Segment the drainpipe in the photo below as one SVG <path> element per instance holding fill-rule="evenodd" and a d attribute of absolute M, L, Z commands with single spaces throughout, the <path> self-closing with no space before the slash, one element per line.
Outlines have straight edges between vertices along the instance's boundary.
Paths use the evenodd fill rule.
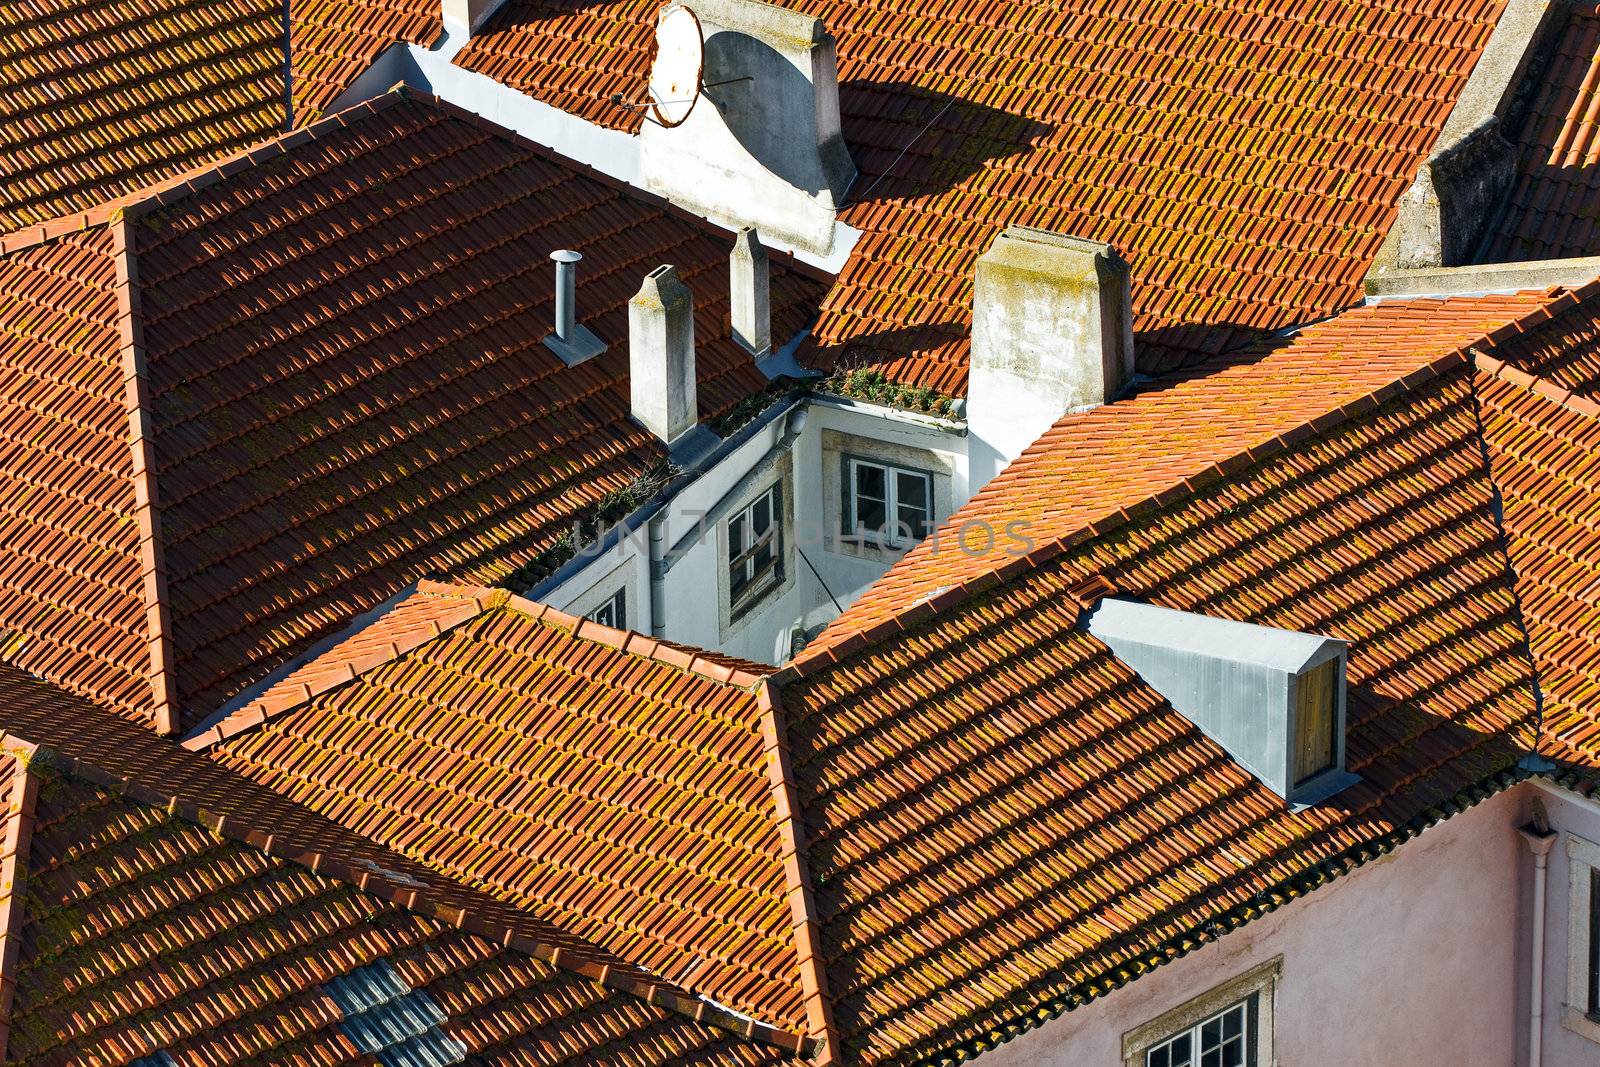
<path fill-rule="evenodd" d="M 665 604 L 665 508 L 661 513 L 649 521 L 648 529 L 648 569 L 650 584 L 650 601 L 651 635 L 658 639 L 664 638 L 666 629 Z"/>
<path fill-rule="evenodd" d="M 1533 854 L 1535 863 L 1533 897 L 1532 962 L 1528 1067 L 1541 1067 L 1544 994 L 1543 990 L 1547 867 L 1548 855 L 1558 834 L 1550 828 L 1542 803 L 1535 797 L 1533 818 L 1519 832 Z"/>

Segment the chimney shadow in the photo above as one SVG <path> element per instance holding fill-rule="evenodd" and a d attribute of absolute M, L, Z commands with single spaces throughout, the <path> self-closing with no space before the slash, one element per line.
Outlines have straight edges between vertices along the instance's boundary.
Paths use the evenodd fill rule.
<path fill-rule="evenodd" d="M 854 79 L 841 81 L 839 93 L 844 137 L 859 175 L 848 197 L 848 204 L 912 199 L 939 194 L 959 186 L 997 159 L 1029 152 L 1055 128 L 1031 119 L 909 83 Z"/>

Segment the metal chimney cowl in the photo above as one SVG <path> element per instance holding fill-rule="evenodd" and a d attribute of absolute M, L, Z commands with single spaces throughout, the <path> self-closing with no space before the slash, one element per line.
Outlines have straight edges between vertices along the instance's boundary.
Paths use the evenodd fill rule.
<path fill-rule="evenodd" d="M 576 320 L 576 265 L 583 258 L 580 252 L 569 250 L 558 250 L 549 256 L 556 265 L 555 330 L 543 339 L 544 345 L 557 355 L 568 366 L 575 366 L 604 352 L 607 344 Z"/>

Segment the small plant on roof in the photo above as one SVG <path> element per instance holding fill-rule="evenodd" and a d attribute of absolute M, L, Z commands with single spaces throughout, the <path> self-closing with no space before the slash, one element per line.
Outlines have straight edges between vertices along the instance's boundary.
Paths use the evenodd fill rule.
<path fill-rule="evenodd" d="M 627 483 L 604 494 L 587 514 L 579 517 L 545 549 L 532 559 L 514 570 L 496 584 L 514 592 L 524 592 L 553 573 L 577 554 L 579 550 L 593 544 L 613 526 L 654 497 L 682 473 L 682 469 L 669 463 L 664 463 L 636 476 Z"/>
<path fill-rule="evenodd" d="M 831 375 L 815 385 L 816 391 L 940 417 L 951 417 L 955 401 L 925 386 L 914 386 L 893 380 L 877 368 L 864 366 L 840 367 Z"/>

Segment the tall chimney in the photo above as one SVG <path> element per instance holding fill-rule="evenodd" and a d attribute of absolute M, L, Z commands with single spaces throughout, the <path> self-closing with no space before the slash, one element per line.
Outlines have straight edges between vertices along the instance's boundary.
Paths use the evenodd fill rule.
<path fill-rule="evenodd" d="M 1132 311 L 1128 264 L 1108 245 L 1036 229 L 1014 226 L 1003 231 L 977 263 L 968 397 L 969 455 L 974 489 L 1000 471 L 1066 413 L 1100 405 L 1118 394 L 1133 375 Z"/>
<path fill-rule="evenodd" d="M 576 320 L 576 264 L 584 257 L 576 251 L 558 250 L 549 256 L 556 265 L 555 331 L 543 339 L 543 343 L 570 367 L 602 353 L 606 349 L 606 344 Z"/>
<path fill-rule="evenodd" d="M 697 407 L 692 294 L 679 278 L 674 266 L 663 265 L 650 272 L 629 304 L 630 387 L 632 412 L 637 421 L 670 446 L 697 425 Z"/>
<path fill-rule="evenodd" d="M 730 257 L 731 309 L 732 332 L 735 340 L 758 358 L 768 355 L 771 347 L 770 300 L 770 277 L 769 258 L 756 230 L 747 227 L 740 230 Z"/>

